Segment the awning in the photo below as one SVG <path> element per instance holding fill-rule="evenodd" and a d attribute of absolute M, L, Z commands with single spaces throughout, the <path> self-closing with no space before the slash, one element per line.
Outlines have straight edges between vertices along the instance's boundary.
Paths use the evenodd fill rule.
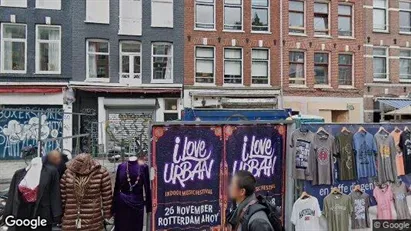
<path fill-rule="evenodd" d="M 3 86 L 5 87 L 0 87 L 0 94 L 14 93 L 25 94 L 23 93 L 30 94 L 57 94 L 62 92 L 64 88 L 60 87 L 27 87 Z"/>
<path fill-rule="evenodd" d="M 74 89 L 88 92 L 103 93 L 132 93 L 153 94 L 159 94 L 176 93 L 180 93 L 182 89 L 178 88 L 126 88 L 96 87 L 92 87 L 88 86 L 82 87 L 84 86 L 78 87 L 76 86 L 72 88 Z"/>
<path fill-rule="evenodd" d="M 411 106 L 409 106 L 399 109 L 386 113 L 384 114 L 387 115 L 411 115 Z"/>
<path fill-rule="evenodd" d="M 402 98 L 404 99 L 398 98 L 392 98 L 390 99 L 377 99 L 377 101 L 389 106 L 394 107 L 392 108 L 400 109 L 411 105 L 411 99 L 409 98 Z"/>

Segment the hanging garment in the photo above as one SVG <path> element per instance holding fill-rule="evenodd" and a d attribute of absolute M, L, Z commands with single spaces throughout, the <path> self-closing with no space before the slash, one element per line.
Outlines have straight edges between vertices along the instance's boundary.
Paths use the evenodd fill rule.
<path fill-rule="evenodd" d="M 52 167 L 43 165 L 40 169 L 40 175 L 37 176 L 38 172 L 37 166 L 34 172 L 32 167 L 30 172 L 30 168 L 17 170 L 13 176 L 10 186 L 3 218 L 11 215 L 16 218 L 27 219 L 33 219 L 39 217 L 47 220 L 47 227 L 39 227 L 35 230 L 51 230 L 51 228 L 53 223 L 59 223 L 61 218 L 62 212 L 60 192 L 59 181 L 59 175 L 56 169 Z M 36 191 L 35 196 L 30 196 L 24 195 L 23 187 L 30 189 L 35 186 Z M 24 227 L 9 227 L 8 231 L 20 231 L 31 230 L 30 228 Z M 39 182 L 35 183 L 38 178 Z M 30 176 L 29 174 L 34 174 Z"/>
<path fill-rule="evenodd" d="M 402 151 L 404 162 L 405 175 L 411 173 L 411 131 L 407 130 L 406 130 L 401 133 L 399 145 Z"/>
<path fill-rule="evenodd" d="M 397 178 L 396 163 L 396 149 L 394 140 L 392 136 L 383 132 L 379 132 L 374 136 L 378 151 L 377 159 L 378 173 L 378 180 L 380 183 L 384 183 L 388 181 L 394 182 Z"/>
<path fill-rule="evenodd" d="M 136 161 L 128 161 L 118 166 L 116 177 L 112 210 L 115 218 L 115 230 L 120 231 L 125 231 L 130 230 L 139 231 L 143 231 L 144 207 L 145 207 L 147 213 L 151 212 L 152 206 L 149 173 L 149 168 L 146 164 L 141 165 Z M 129 177 L 127 177 L 127 167 L 128 169 Z"/>
<path fill-rule="evenodd" d="M 352 229 L 362 229 L 369 228 L 370 226 L 369 210 L 370 204 L 370 199 L 368 194 L 364 192 L 353 191 L 348 195 L 350 196 L 353 209 L 353 212 L 351 218 Z"/>
<path fill-rule="evenodd" d="M 341 133 L 336 137 L 336 141 L 337 157 L 339 169 L 339 180 L 351 180 L 356 179 L 356 168 L 354 152 L 353 145 L 353 134 L 349 133 Z"/>
<path fill-rule="evenodd" d="M 353 139 L 355 154 L 356 160 L 355 160 L 357 168 L 357 177 L 360 178 L 369 177 L 373 177 L 377 175 L 376 170 L 376 162 L 375 157 L 377 150 L 374 138 L 369 132 L 360 131 L 355 133 Z"/>
<path fill-rule="evenodd" d="M 60 183 L 62 200 L 64 212 L 62 224 L 62 229 L 70 231 L 75 230 L 100 231 L 103 229 L 104 218 L 108 219 L 111 218 L 111 212 L 112 194 L 110 177 L 108 171 L 103 167 L 88 154 L 79 154 L 69 164 L 65 173 L 62 178 Z"/>
<path fill-rule="evenodd" d="M 393 199 L 393 194 L 390 186 L 389 185 L 385 188 L 375 187 L 373 193 L 375 200 L 376 198 L 377 204 L 377 219 L 386 219 L 390 220 L 393 219 L 392 214 L 392 210 L 391 206 Z"/>
<path fill-rule="evenodd" d="M 312 185 L 328 185 L 332 184 L 333 180 L 334 162 L 334 156 L 336 155 L 335 140 L 332 135 L 328 135 L 325 137 L 316 134 L 313 141 L 310 156 L 309 171 L 313 178 Z"/>
<path fill-rule="evenodd" d="M 291 136 L 290 145 L 292 149 L 293 169 L 293 176 L 295 179 L 308 180 L 312 180 L 312 176 L 309 175 L 308 169 L 311 147 L 314 137 L 314 133 L 308 130 L 305 132 L 298 129 L 293 132 Z"/>
<path fill-rule="evenodd" d="M 349 230 L 349 218 L 352 212 L 352 206 L 350 197 L 344 194 L 336 194 L 332 193 L 325 197 L 324 202 L 324 207 L 323 212 L 327 220 L 328 230 L 333 231 L 345 231 Z"/>
<path fill-rule="evenodd" d="M 394 203 L 397 215 L 397 219 L 406 220 L 410 220 L 411 218 L 411 217 L 408 206 L 406 197 L 407 195 L 407 189 L 404 183 L 402 181 L 399 185 L 397 184 L 392 184 L 391 187 L 393 193 Z"/>
<path fill-rule="evenodd" d="M 291 217 L 291 221 L 295 226 L 295 231 L 303 231 L 320 230 L 319 216 L 321 216 L 321 212 L 319 204 L 317 198 L 311 196 L 305 199 L 300 198 L 294 203 Z"/>
<path fill-rule="evenodd" d="M 396 158 L 397 174 L 398 176 L 402 176 L 405 175 L 404 165 L 403 154 L 399 144 L 400 142 L 400 138 L 402 133 L 401 130 L 397 129 L 396 129 L 390 133 L 394 140 L 397 153 Z"/>

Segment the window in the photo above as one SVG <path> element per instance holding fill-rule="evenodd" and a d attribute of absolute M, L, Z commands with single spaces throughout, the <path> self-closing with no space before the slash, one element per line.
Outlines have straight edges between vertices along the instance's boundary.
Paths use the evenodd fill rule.
<path fill-rule="evenodd" d="M 99 1 L 93 0 L 86 0 L 86 22 L 91 23 L 98 23 L 109 24 L 109 15 L 110 17 L 109 8 L 109 4 L 110 0 L 97 0 Z"/>
<path fill-rule="evenodd" d="M 224 29 L 227 30 L 242 30 L 242 16 L 243 18 L 242 9 L 242 0 L 224 0 Z"/>
<path fill-rule="evenodd" d="M 53 74 L 60 73 L 61 67 L 60 69 L 61 57 L 61 26 L 54 26 L 38 25 L 36 29 L 36 73 Z"/>
<path fill-rule="evenodd" d="M 215 27 L 215 5 L 214 0 L 196 0 L 195 7 L 195 28 L 204 29 L 214 29 Z"/>
<path fill-rule="evenodd" d="M 209 84 L 213 84 L 214 82 L 214 57 L 215 59 L 214 52 L 214 48 L 212 47 L 196 47 L 195 55 L 196 61 L 196 69 L 195 82 L 198 83 L 205 84 L 203 83 Z"/>
<path fill-rule="evenodd" d="M 352 86 L 353 84 L 353 61 L 352 63 L 353 56 L 350 54 L 340 54 L 339 57 L 338 62 L 339 72 L 339 76 L 338 81 L 339 79 L 339 85 L 347 85 Z"/>
<path fill-rule="evenodd" d="M 269 0 L 252 0 L 252 31 L 269 31 Z"/>
<path fill-rule="evenodd" d="M 324 85 L 328 85 L 329 83 L 328 79 L 329 63 L 328 54 L 326 53 L 314 53 L 314 69 L 315 77 L 314 75 L 315 80 L 314 84 Z"/>
<path fill-rule="evenodd" d="M 289 32 L 292 33 L 304 34 L 305 32 L 305 24 L 304 5 L 304 1 L 300 1 L 292 0 L 293 1 L 289 1 Z"/>
<path fill-rule="evenodd" d="M 44 9 L 48 9 L 61 10 L 61 0 L 36 0 L 36 8 Z"/>
<path fill-rule="evenodd" d="M 120 0 L 119 2 L 120 6 L 119 13 L 119 34 L 126 35 L 141 35 L 142 33 L 142 1 L 140 0 Z"/>
<path fill-rule="evenodd" d="M 411 33 L 411 2 L 405 1 L 400 1 L 399 4 L 399 16 L 400 32 L 404 32 Z"/>
<path fill-rule="evenodd" d="M 88 40 L 87 43 L 87 78 L 91 80 L 96 79 L 109 79 L 109 45 L 108 41 L 100 40 Z"/>
<path fill-rule="evenodd" d="M 131 41 L 120 42 L 120 59 L 121 67 L 120 82 L 130 84 L 141 84 L 141 45 L 139 42 Z"/>
<path fill-rule="evenodd" d="M 373 70 L 374 80 L 385 80 L 388 78 L 387 65 L 387 58 L 388 60 L 387 53 L 387 49 L 385 48 L 374 48 L 373 51 Z"/>
<path fill-rule="evenodd" d="M 152 46 L 152 81 L 155 82 L 172 82 L 173 76 L 173 45 L 169 43 L 153 43 Z"/>
<path fill-rule="evenodd" d="M 314 33 L 317 35 L 329 35 L 329 4 L 327 3 L 319 2 L 315 2 L 314 5 Z"/>
<path fill-rule="evenodd" d="M 349 37 L 353 36 L 352 23 L 352 6 L 350 5 L 339 5 L 338 8 L 338 35 L 340 36 L 344 36 Z"/>
<path fill-rule="evenodd" d="M 177 120 L 179 119 L 178 104 L 178 99 L 164 99 L 164 121 L 172 121 Z"/>
<path fill-rule="evenodd" d="M 225 48 L 224 51 L 224 84 L 242 84 L 242 49 L 240 48 Z"/>
<path fill-rule="evenodd" d="M 151 4 L 152 9 L 151 14 L 151 26 L 154 27 L 164 27 L 173 28 L 173 0 L 152 0 L 152 6 Z"/>
<path fill-rule="evenodd" d="M 19 7 L 26 8 L 27 6 L 27 0 L 0 0 L 0 4 L 1 6 L 10 7 Z"/>
<path fill-rule="evenodd" d="M 289 53 L 289 82 L 290 84 L 301 85 L 305 85 L 305 56 L 304 52 L 292 51 L 290 52 Z"/>
<path fill-rule="evenodd" d="M 26 25 L 20 24 L 1 24 L 1 69 L 3 73 L 26 73 L 27 40 L 26 33 L 27 33 L 27 29 Z"/>
<path fill-rule="evenodd" d="M 373 29 L 376 31 L 387 31 L 388 29 L 388 14 L 387 7 L 388 9 L 387 2 L 388 4 L 387 0 L 373 0 Z"/>
<path fill-rule="evenodd" d="M 252 52 L 252 71 L 251 69 L 252 77 L 252 84 L 269 84 L 269 50 L 267 49 L 253 49 Z"/>
<path fill-rule="evenodd" d="M 400 53 L 400 81 L 411 81 L 411 50 L 401 50 Z"/>

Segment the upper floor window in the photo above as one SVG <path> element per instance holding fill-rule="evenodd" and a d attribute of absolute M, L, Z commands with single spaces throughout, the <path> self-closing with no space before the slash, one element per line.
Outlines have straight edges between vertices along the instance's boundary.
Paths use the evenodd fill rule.
<path fill-rule="evenodd" d="M 338 35 L 341 36 L 348 37 L 352 37 L 353 35 L 353 31 L 352 27 L 353 23 L 352 22 L 352 6 L 350 5 L 340 4 L 338 7 Z"/>
<path fill-rule="evenodd" d="M 215 69 L 214 67 L 215 63 L 214 61 L 215 57 L 214 52 L 214 47 L 196 47 L 195 54 L 195 64 L 196 70 L 195 79 L 195 83 L 204 84 L 213 84 L 214 82 L 214 73 Z"/>
<path fill-rule="evenodd" d="M 109 3 L 110 5 L 110 0 L 97 0 L 99 1 L 93 0 L 86 0 L 86 22 L 91 23 L 98 23 L 109 24 L 110 12 L 109 8 L 110 10 Z"/>
<path fill-rule="evenodd" d="M 242 0 L 224 0 L 224 29 L 227 30 L 236 30 L 240 31 L 243 30 L 242 24 L 243 24 L 242 20 L 243 16 L 242 9 Z"/>
<path fill-rule="evenodd" d="M 173 45 L 170 43 L 153 43 L 152 46 L 152 81 L 155 82 L 172 82 L 173 78 Z"/>
<path fill-rule="evenodd" d="M 305 53 L 300 51 L 293 51 L 289 52 L 289 82 L 290 84 L 301 85 L 305 85 Z"/>
<path fill-rule="evenodd" d="M 328 75 L 329 71 L 329 57 L 328 53 L 314 53 L 314 71 L 315 75 L 314 84 L 327 85 L 329 84 L 329 79 Z"/>
<path fill-rule="evenodd" d="M 373 0 L 373 27 L 374 31 L 387 31 L 388 29 L 388 1 L 386 0 Z"/>
<path fill-rule="evenodd" d="M 304 1 L 296 0 L 290 0 L 289 3 L 289 32 L 292 33 L 304 34 L 305 32 L 305 15 L 304 10 L 305 6 L 304 5 Z"/>
<path fill-rule="evenodd" d="M 26 73 L 27 59 L 27 26 L 23 24 L 18 24 L 3 23 L 1 26 L 1 71 L 4 73 Z"/>
<path fill-rule="evenodd" d="M 120 62 L 121 66 L 120 81 L 121 83 L 134 84 L 141 84 L 141 45 L 139 42 L 131 41 L 124 41 L 120 43 Z"/>
<path fill-rule="evenodd" d="M 373 71 L 374 81 L 383 80 L 387 80 L 388 78 L 388 56 L 387 52 L 388 53 L 386 48 L 374 48 L 373 51 Z"/>
<path fill-rule="evenodd" d="M 340 54 L 339 57 L 338 61 L 339 73 L 338 82 L 339 80 L 339 85 L 345 85 L 352 86 L 353 84 L 353 58 L 351 54 Z"/>
<path fill-rule="evenodd" d="M 242 84 L 242 49 L 240 48 L 225 48 L 224 51 L 224 84 Z"/>
<path fill-rule="evenodd" d="M 36 8 L 44 9 L 48 9 L 61 10 L 61 0 L 36 0 Z"/>
<path fill-rule="evenodd" d="M 401 50 L 400 53 L 400 81 L 411 81 L 411 50 Z"/>
<path fill-rule="evenodd" d="M 314 34 L 317 35 L 329 35 L 329 4 L 325 2 L 315 2 L 314 5 Z"/>
<path fill-rule="evenodd" d="M 120 0 L 119 3 L 119 34 L 126 35 L 141 35 L 142 33 L 142 1 L 140 0 Z"/>
<path fill-rule="evenodd" d="M 173 4 L 173 0 L 152 0 L 151 11 L 151 26 L 154 27 L 164 27 L 173 28 L 173 8 L 174 10 Z"/>
<path fill-rule="evenodd" d="M 0 0 L 0 4 L 1 6 L 10 7 L 19 7 L 26 8 L 27 6 L 27 0 Z"/>
<path fill-rule="evenodd" d="M 195 28 L 204 29 L 215 29 L 215 4 L 214 0 L 196 0 L 195 5 Z"/>
<path fill-rule="evenodd" d="M 43 74 L 59 74 L 61 71 L 60 65 L 61 61 L 61 27 L 59 26 L 38 25 L 36 29 L 36 73 Z"/>
<path fill-rule="evenodd" d="M 109 42 L 104 40 L 88 40 L 87 43 L 87 79 L 92 80 L 109 80 Z"/>
<path fill-rule="evenodd" d="M 253 49 L 252 52 L 252 67 L 251 72 L 252 80 L 252 84 L 269 84 L 269 50 L 267 49 Z"/>
<path fill-rule="evenodd" d="M 269 0 L 252 0 L 252 31 L 269 31 Z"/>
<path fill-rule="evenodd" d="M 411 2 L 407 1 L 400 1 L 399 4 L 399 20 L 400 32 L 402 32 L 411 33 Z"/>

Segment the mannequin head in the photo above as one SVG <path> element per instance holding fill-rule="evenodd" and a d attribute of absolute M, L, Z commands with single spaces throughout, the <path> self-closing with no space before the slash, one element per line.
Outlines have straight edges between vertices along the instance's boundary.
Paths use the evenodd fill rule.
<path fill-rule="evenodd" d="M 59 166 L 62 162 L 62 155 L 59 151 L 55 150 L 54 150 L 50 152 L 49 152 L 47 156 L 48 160 L 48 163 L 52 164 L 50 165 Z"/>

